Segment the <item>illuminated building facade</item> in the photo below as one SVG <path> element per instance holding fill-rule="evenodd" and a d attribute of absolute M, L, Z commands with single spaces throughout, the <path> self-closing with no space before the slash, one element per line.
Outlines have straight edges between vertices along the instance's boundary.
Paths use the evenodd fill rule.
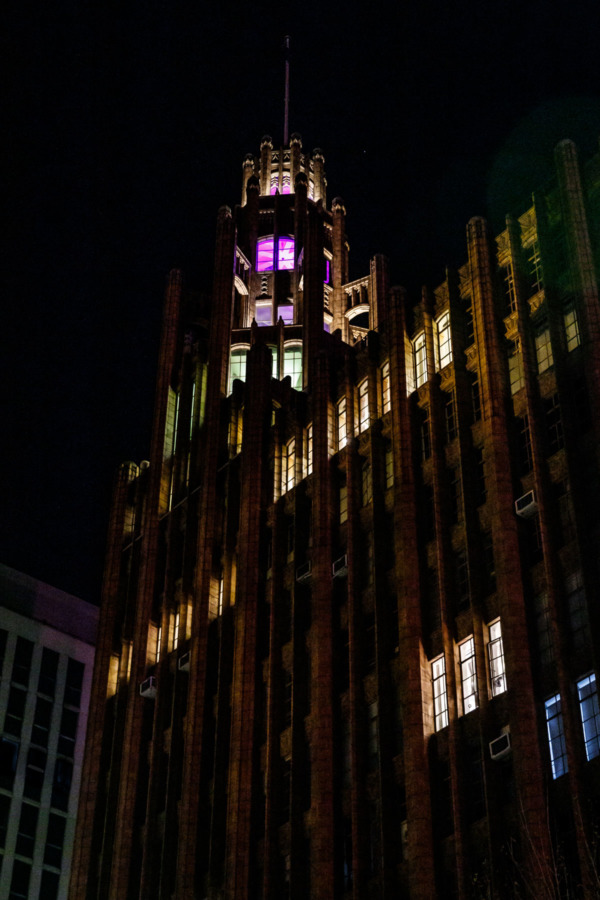
<path fill-rule="evenodd" d="M 0 900 L 66 900 L 69 889 L 69 878 L 89 701 L 98 615 L 98 608 L 5 566 L 0 568 Z"/>
<path fill-rule="evenodd" d="M 365 277 L 350 280 L 343 201 L 327 203 L 323 155 L 304 155 L 298 138 L 279 149 L 264 137 L 259 156 L 244 160 L 242 203 L 219 211 L 213 289 L 209 304 L 186 290 L 179 272 L 171 273 L 167 289 L 150 460 L 122 465 L 116 483 L 71 893 L 72 898 L 227 898 L 502 898 L 514 896 L 556 897 L 562 889 L 597 897 L 593 811 L 600 799 L 598 540 L 600 416 L 600 312 L 597 283 L 600 248 L 600 159 L 580 168 L 571 142 L 556 148 L 557 179 L 495 239 L 481 218 L 467 224 L 467 263 L 414 307 L 402 290 L 390 287 L 386 258 L 375 256 Z"/>

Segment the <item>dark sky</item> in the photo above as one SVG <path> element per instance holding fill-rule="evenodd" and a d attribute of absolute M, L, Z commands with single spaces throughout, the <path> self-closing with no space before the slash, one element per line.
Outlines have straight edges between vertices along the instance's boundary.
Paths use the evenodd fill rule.
<path fill-rule="evenodd" d="M 112 478 L 120 461 L 147 457 L 164 280 L 170 268 L 181 267 L 192 286 L 210 289 L 215 217 L 220 205 L 239 202 L 242 160 L 267 132 L 280 142 L 283 128 L 283 35 L 292 40 L 290 130 L 302 133 L 304 149 L 323 148 L 330 199 L 339 194 L 347 203 L 352 278 L 366 273 L 370 255 L 380 251 L 391 257 L 393 281 L 407 285 L 417 301 L 420 284 L 441 282 L 445 266 L 463 264 L 465 223 L 472 215 L 486 215 L 498 231 L 508 210 L 522 211 L 531 190 L 551 176 L 553 144 L 567 135 L 578 142 L 584 157 L 594 152 L 600 132 L 599 24 L 598 4 L 544 0 L 486 2 L 336 3 L 275 4 L 121 0 L 57 0 L 52 4 L 21 4 L 6 28 L 1 53 L 11 72 L 3 121 L 8 234 L 3 243 L 2 389 L 4 436 L 0 561 L 91 601 L 98 602 Z"/>

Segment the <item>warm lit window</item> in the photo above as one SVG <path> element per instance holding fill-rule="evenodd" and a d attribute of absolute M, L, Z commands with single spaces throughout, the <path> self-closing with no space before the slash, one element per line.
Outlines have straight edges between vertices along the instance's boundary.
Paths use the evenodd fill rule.
<path fill-rule="evenodd" d="M 502 633 L 500 620 L 489 625 L 489 633 L 488 652 L 491 692 L 493 698 L 507 690 L 504 656 Z"/>
<path fill-rule="evenodd" d="M 523 361 L 521 349 L 516 342 L 513 346 L 508 358 L 509 378 L 511 394 L 515 394 L 525 385 Z"/>
<path fill-rule="evenodd" d="M 389 361 L 386 361 L 381 368 L 382 401 L 382 409 L 384 415 L 389 412 L 391 408 L 390 374 L 390 365 Z"/>
<path fill-rule="evenodd" d="M 258 327 L 268 326 L 272 325 L 272 305 L 271 301 L 266 302 L 262 301 L 256 303 L 255 316 Z"/>
<path fill-rule="evenodd" d="M 466 714 L 478 708 L 477 679 L 475 657 L 475 648 L 473 636 L 472 636 L 459 645 L 459 653 L 461 676 L 463 708 L 463 713 Z"/>
<path fill-rule="evenodd" d="M 344 482 L 344 484 L 340 485 L 339 492 L 339 500 L 340 524 L 346 523 L 348 516 L 348 503 L 347 486 Z"/>
<path fill-rule="evenodd" d="M 545 707 L 547 730 L 553 779 L 557 779 L 568 771 L 568 767 L 566 751 L 566 747 L 560 694 L 556 694 L 545 701 Z"/>
<path fill-rule="evenodd" d="M 516 295 L 514 275 L 513 265 L 510 261 L 503 270 L 504 274 L 504 282 L 506 301 L 506 313 L 509 315 L 516 310 Z"/>
<path fill-rule="evenodd" d="M 580 345 L 581 341 L 578 318 L 575 306 L 571 305 L 564 311 L 564 324 L 568 353 L 575 349 Z"/>
<path fill-rule="evenodd" d="M 338 450 L 342 450 L 346 446 L 347 440 L 347 415 L 346 398 L 344 397 L 337 403 L 337 420 L 338 442 Z"/>
<path fill-rule="evenodd" d="M 364 379 L 358 386 L 359 414 L 359 431 L 361 432 L 365 430 L 369 427 L 369 408 L 368 385 L 368 379 Z"/>
<path fill-rule="evenodd" d="M 294 487 L 295 481 L 295 440 L 293 437 L 286 445 L 284 449 L 282 469 L 282 494 L 290 490 Z"/>
<path fill-rule="evenodd" d="M 591 673 L 577 682 L 577 687 L 584 738 L 586 757 L 588 761 L 600 755 L 600 711 L 595 673 Z"/>
<path fill-rule="evenodd" d="M 284 350 L 284 368 L 283 377 L 291 376 L 291 387 L 297 390 L 302 390 L 302 346 L 286 346 Z"/>
<path fill-rule="evenodd" d="M 224 604 L 224 574 L 222 570 L 221 570 L 218 583 L 217 608 L 217 615 L 220 616 L 223 614 Z"/>
<path fill-rule="evenodd" d="M 392 445 L 390 441 L 385 441 L 385 467 L 386 489 L 388 489 L 393 486 L 394 480 L 394 473 L 393 456 Z"/>
<path fill-rule="evenodd" d="M 306 438 L 305 465 L 305 475 L 309 475 L 312 474 L 313 468 L 313 426 L 311 422 L 307 427 L 305 434 Z"/>
<path fill-rule="evenodd" d="M 415 376 L 415 383 L 417 388 L 421 386 L 427 379 L 427 369 L 426 348 L 425 335 L 422 333 L 416 337 L 413 343 L 414 372 Z"/>
<path fill-rule="evenodd" d="M 231 393 L 233 386 L 233 380 L 238 379 L 245 382 L 246 375 L 247 349 L 235 349 L 231 351 L 230 360 L 229 393 Z"/>
<path fill-rule="evenodd" d="M 156 662 L 157 664 L 160 660 L 162 645 L 162 626 L 158 626 L 157 632 L 156 647 Z"/>
<path fill-rule="evenodd" d="M 431 663 L 432 682 L 433 686 L 434 712 L 434 726 L 436 732 L 448 726 L 449 722 L 448 711 L 447 681 L 446 679 L 445 656 L 442 656 Z"/>
<path fill-rule="evenodd" d="M 450 316 L 447 311 L 437 320 L 437 338 L 438 360 L 439 368 L 442 369 L 452 362 L 452 346 L 450 326 Z"/>
<path fill-rule="evenodd" d="M 553 356 L 549 328 L 545 327 L 544 329 L 537 332 L 535 336 L 535 343 L 538 371 L 541 374 L 553 365 Z"/>

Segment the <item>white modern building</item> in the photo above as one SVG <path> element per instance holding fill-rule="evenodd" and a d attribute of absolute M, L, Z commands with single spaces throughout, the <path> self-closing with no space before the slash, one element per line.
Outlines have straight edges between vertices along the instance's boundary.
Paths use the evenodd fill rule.
<path fill-rule="evenodd" d="M 0 564 L 0 900 L 64 900 L 68 894 L 73 839 L 85 738 L 98 616 L 97 607 Z"/>

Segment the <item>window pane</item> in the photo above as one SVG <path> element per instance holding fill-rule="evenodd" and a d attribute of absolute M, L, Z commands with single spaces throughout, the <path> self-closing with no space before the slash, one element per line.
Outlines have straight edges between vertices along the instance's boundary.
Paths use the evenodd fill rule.
<path fill-rule="evenodd" d="M 553 779 L 556 779 L 568 771 L 562 712 L 560 695 L 558 694 L 545 701 L 546 720 Z"/>
<path fill-rule="evenodd" d="M 463 702 L 463 711 L 465 715 L 478 707 L 477 683 L 475 660 L 475 649 L 473 636 L 468 639 L 468 640 L 459 645 L 459 649 Z"/>
<path fill-rule="evenodd" d="M 438 352 L 439 368 L 442 369 L 452 362 L 452 347 L 450 325 L 450 318 L 449 313 L 445 313 L 437 322 L 438 342 Z"/>
<path fill-rule="evenodd" d="M 278 269 L 283 270 L 290 270 L 294 268 L 294 239 L 289 237 L 281 237 L 278 242 Z"/>
<path fill-rule="evenodd" d="M 287 347 L 284 351 L 284 378 L 290 375 L 292 388 L 298 390 L 302 390 L 302 347 Z"/>
<path fill-rule="evenodd" d="M 489 633 L 488 654 L 492 698 L 506 691 L 506 678 L 502 635 L 500 619 L 489 626 Z"/>
<path fill-rule="evenodd" d="M 264 239 L 259 240 L 257 244 L 257 254 L 256 271 L 272 271 L 274 262 L 274 240 L 272 236 Z"/>
<path fill-rule="evenodd" d="M 586 758 L 590 760 L 600 755 L 600 711 L 595 672 L 580 680 L 577 685 L 585 746 Z"/>

